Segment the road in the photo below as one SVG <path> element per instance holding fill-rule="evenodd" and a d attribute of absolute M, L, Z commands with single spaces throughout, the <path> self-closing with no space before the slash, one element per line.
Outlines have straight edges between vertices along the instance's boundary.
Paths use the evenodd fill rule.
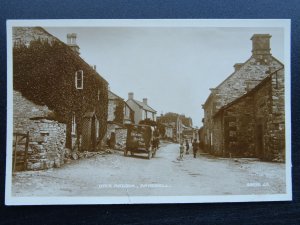
<path fill-rule="evenodd" d="M 185 155 L 182 161 L 178 160 L 179 152 L 179 148 L 178 144 L 170 143 L 162 143 L 161 147 L 158 151 L 155 158 L 148 160 L 146 154 L 125 157 L 121 151 L 114 151 L 113 154 L 107 154 L 97 155 L 93 157 L 74 161 L 60 168 L 41 171 L 34 171 L 18 172 L 13 176 L 12 189 L 13 196 L 150 196 L 176 196 L 250 194 L 262 194 L 285 193 L 285 164 L 279 163 L 261 162 L 254 159 L 238 159 L 218 158 L 203 154 L 198 154 L 197 158 L 193 158 L 193 154 Z"/>

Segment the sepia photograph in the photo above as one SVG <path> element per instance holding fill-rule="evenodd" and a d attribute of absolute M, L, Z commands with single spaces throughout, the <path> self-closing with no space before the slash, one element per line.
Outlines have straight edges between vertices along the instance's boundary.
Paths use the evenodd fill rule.
<path fill-rule="evenodd" d="M 283 19 L 271 20 L 173 20 L 7 20 L 7 144 L 5 201 L 7 205 L 99 204 L 178 203 L 292 201 L 291 161 L 290 76 L 290 20 Z"/>

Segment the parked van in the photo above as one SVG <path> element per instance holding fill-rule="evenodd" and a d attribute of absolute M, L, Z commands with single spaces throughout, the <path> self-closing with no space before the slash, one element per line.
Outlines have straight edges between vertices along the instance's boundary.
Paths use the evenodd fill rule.
<path fill-rule="evenodd" d="M 150 159 L 155 156 L 155 155 L 157 148 L 154 148 L 152 144 L 154 139 L 154 128 L 148 125 L 128 125 L 127 128 L 127 136 L 126 147 L 124 151 L 124 155 L 127 156 L 130 151 L 131 156 L 135 154 L 133 153 L 146 153 L 148 157 L 148 159 Z"/>

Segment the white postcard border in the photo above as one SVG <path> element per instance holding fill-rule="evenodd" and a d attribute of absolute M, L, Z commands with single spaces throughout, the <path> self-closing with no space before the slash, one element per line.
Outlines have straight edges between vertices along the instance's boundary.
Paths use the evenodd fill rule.
<path fill-rule="evenodd" d="M 151 19 L 147 20 L 143 19 L 127 19 L 81 20 L 75 19 L 76 20 L 63 19 L 61 20 L 7 20 L 7 112 L 6 167 L 5 200 L 5 205 L 55 205 L 78 204 L 129 204 L 152 203 L 201 203 L 224 202 L 243 202 L 278 201 L 287 201 L 292 200 L 291 155 L 291 60 L 290 58 L 291 54 L 291 21 L 288 19 Z M 12 64 L 12 26 L 26 26 L 85 27 L 120 27 L 124 26 L 129 27 L 250 27 L 276 27 L 284 29 L 284 49 L 285 53 L 284 57 L 285 73 L 285 107 L 286 163 L 286 194 L 256 195 L 221 195 L 199 196 L 145 196 L 115 197 L 100 197 L 96 196 L 90 197 L 14 197 L 11 192 L 12 184 L 12 152 L 13 116 L 13 98 L 12 89 L 13 91 L 12 78 L 13 71 Z"/>

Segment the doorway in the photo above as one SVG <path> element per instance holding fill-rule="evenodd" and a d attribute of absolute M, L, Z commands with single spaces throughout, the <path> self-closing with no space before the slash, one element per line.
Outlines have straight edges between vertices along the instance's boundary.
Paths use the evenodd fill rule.
<path fill-rule="evenodd" d="M 264 158 L 264 140 L 263 133 L 264 135 L 264 130 L 262 122 L 261 122 L 257 124 L 256 129 L 256 151 L 257 157 L 262 158 Z"/>

